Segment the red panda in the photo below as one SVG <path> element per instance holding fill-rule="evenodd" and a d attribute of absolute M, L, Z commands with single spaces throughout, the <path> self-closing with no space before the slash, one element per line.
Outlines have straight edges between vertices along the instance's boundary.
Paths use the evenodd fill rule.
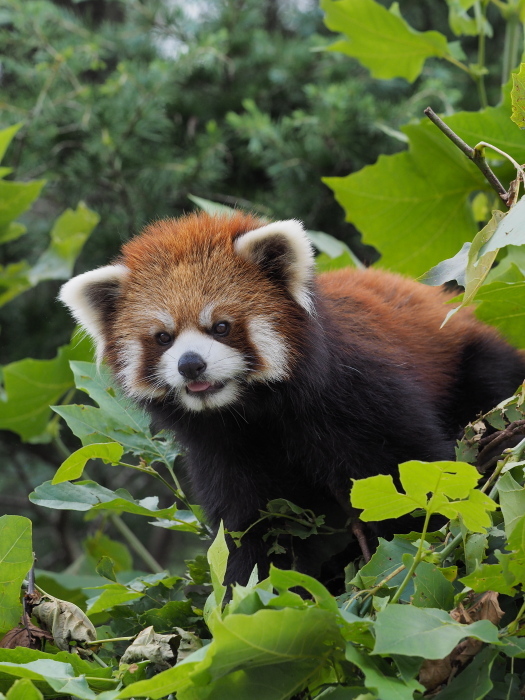
<path fill-rule="evenodd" d="M 214 527 L 222 520 L 229 531 L 242 531 L 256 521 L 269 500 L 282 497 L 319 513 L 348 515 L 350 479 L 395 472 L 398 464 L 409 459 L 428 460 L 454 459 L 454 439 L 461 427 L 511 394 L 525 377 L 525 356 L 505 343 L 494 330 L 476 320 L 469 309 L 460 311 L 440 330 L 451 294 L 380 270 L 342 270 L 315 276 L 313 250 L 300 222 L 292 220 L 267 224 L 250 215 L 212 216 L 202 213 L 154 223 L 125 245 L 116 263 L 76 276 L 63 286 L 59 297 L 95 341 L 99 361 L 105 359 L 127 395 L 147 408 L 157 427 L 171 430 L 187 451 L 187 465 L 194 493 Z M 268 570 L 267 545 L 254 527 L 230 555 L 226 582 L 246 582 L 256 563 L 261 576 Z M 318 575 L 307 539 L 273 560 Z"/>

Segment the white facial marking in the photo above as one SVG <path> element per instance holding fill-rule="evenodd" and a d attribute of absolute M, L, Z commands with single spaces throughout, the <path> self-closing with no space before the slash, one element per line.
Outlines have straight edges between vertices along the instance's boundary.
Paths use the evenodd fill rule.
<path fill-rule="evenodd" d="M 198 411 L 208 408 L 215 408 L 228 405 L 236 399 L 240 391 L 240 387 L 237 378 L 245 372 L 246 364 L 242 354 L 237 350 L 226 345 L 199 331 L 191 329 L 183 331 L 176 339 L 173 345 L 163 353 L 157 368 L 157 377 L 174 389 L 178 390 L 180 400 L 187 408 Z M 205 381 L 212 384 L 225 383 L 223 387 L 211 393 L 205 392 L 193 392 L 189 393 L 186 389 L 187 382 L 178 371 L 179 358 L 187 352 L 197 353 L 206 363 L 206 369 L 198 381 Z"/>
<path fill-rule="evenodd" d="M 79 275 L 71 279 L 61 287 L 59 298 L 70 310 L 75 319 L 87 332 L 95 342 L 97 362 L 101 362 L 104 351 L 103 322 L 103 308 L 97 308 L 89 296 L 90 290 L 98 285 L 106 284 L 122 284 L 130 271 L 123 265 L 109 265 Z"/>
<path fill-rule="evenodd" d="M 163 327 L 167 331 L 174 332 L 175 328 L 175 323 L 170 313 L 164 310 L 155 310 L 151 312 L 151 317 L 159 322 Z M 156 331 L 159 329 L 155 329 L 155 333 Z"/>
<path fill-rule="evenodd" d="M 271 321 L 262 316 L 257 316 L 248 321 L 248 330 L 250 338 L 258 353 L 264 361 L 266 368 L 261 372 L 257 372 L 252 379 L 255 380 L 262 378 L 268 380 L 280 380 L 285 379 L 288 375 L 288 353 L 285 342 L 281 335 L 275 330 Z"/>
<path fill-rule="evenodd" d="M 199 317 L 199 322 L 200 326 L 206 328 L 210 328 L 212 324 L 212 320 L 214 308 L 215 308 L 215 304 L 209 302 L 202 310 Z"/>
<path fill-rule="evenodd" d="M 234 242 L 234 249 L 241 256 L 256 263 L 259 255 L 259 248 L 266 242 L 271 243 L 272 239 L 280 237 L 285 238 L 292 258 L 288 268 L 288 286 L 290 292 L 298 304 L 310 314 L 314 314 L 314 308 L 311 296 L 310 283 L 314 273 L 314 258 L 312 246 L 300 221 L 293 220 L 279 221 L 243 234 Z"/>
<path fill-rule="evenodd" d="M 120 341 L 119 358 L 124 368 L 118 372 L 118 378 L 121 383 L 124 390 L 127 395 L 134 398 L 151 398 L 160 397 L 165 394 L 165 390 L 153 386 L 143 382 L 140 371 L 143 359 L 143 349 L 140 341 L 134 340 L 129 340 L 125 341 Z"/>

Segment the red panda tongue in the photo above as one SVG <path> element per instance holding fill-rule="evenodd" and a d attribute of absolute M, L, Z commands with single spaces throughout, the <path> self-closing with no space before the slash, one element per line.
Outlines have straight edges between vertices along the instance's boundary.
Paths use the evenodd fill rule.
<path fill-rule="evenodd" d="M 192 392 L 200 392 L 205 391 L 210 388 L 213 385 L 207 382 L 189 382 L 191 383 L 187 384 L 187 389 Z"/>

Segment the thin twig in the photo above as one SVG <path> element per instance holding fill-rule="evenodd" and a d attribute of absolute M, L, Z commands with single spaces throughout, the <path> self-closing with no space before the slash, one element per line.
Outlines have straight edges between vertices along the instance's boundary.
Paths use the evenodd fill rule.
<path fill-rule="evenodd" d="M 451 129 L 447 126 L 443 120 L 439 118 L 431 108 L 427 107 L 424 111 L 425 115 L 469 158 L 481 171 L 489 183 L 506 205 L 508 200 L 508 193 L 490 167 L 481 151 L 471 147 L 465 142 Z"/>

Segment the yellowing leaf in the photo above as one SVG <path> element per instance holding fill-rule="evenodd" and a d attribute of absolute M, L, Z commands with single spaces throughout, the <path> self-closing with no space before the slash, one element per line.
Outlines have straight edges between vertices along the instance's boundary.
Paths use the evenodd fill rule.
<path fill-rule="evenodd" d="M 472 465 L 462 462 L 450 462 L 446 461 L 429 463 L 413 461 L 399 465 L 400 479 L 406 494 L 399 493 L 395 487 L 392 477 L 388 475 L 380 475 L 355 481 L 350 496 L 352 505 L 363 510 L 360 517 L 363 521 L 380 520 L 399 517 L 421 507 L 431 514 L 440 513 L 451 519 L 460 516 L 468 527 L 476 532 L 483 532 L 485 528 L 490 526 L 491 521 L 487 512 L 495 509 L 496 505 L 489 497 L 474 489 L 480 477 L 477 471 Z M 431 498 L 426 497 L 430 492 Z"/>
<path fill-rule="evenodd" d="M 416 500 L 398 492 L 390 475 L 377 475 L 366 479 L 354 480 L 350 496 L 353 508 L 364 509 L 359 518 L 364 521 L 373 521 L 399 517 L 406 514 L 423 505 L 419 499 Z"/>

